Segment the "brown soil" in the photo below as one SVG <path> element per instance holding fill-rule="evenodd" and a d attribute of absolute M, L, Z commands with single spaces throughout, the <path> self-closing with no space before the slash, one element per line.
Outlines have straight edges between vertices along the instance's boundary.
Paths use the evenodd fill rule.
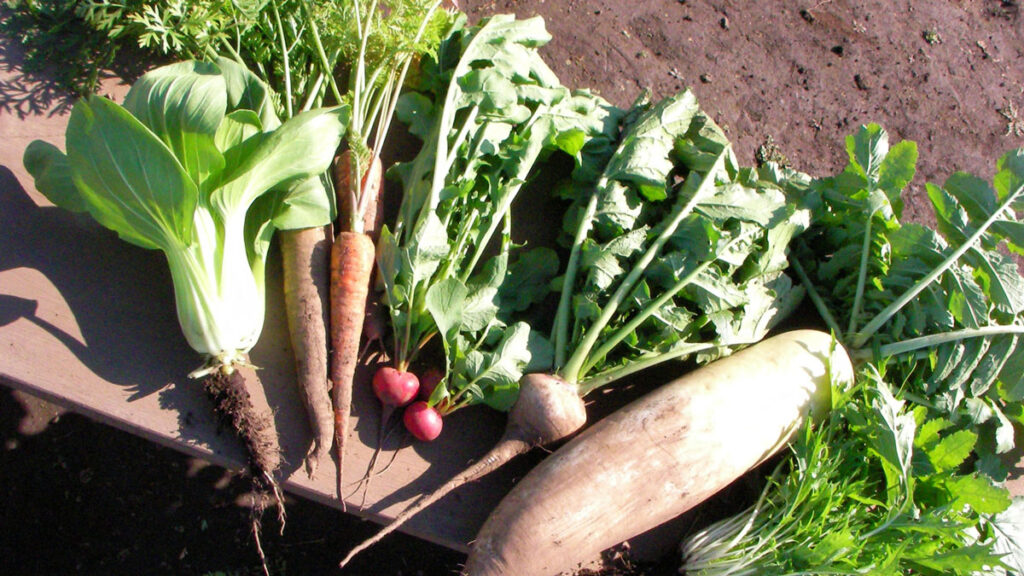
<path fill-rule="evenodd" d="M 553 70 L 571 87 L 593 88 L 617 105 L 627 106 L 647 88 L 657 98 L 691 86 L 705 108 L 726 129 L 742 162 L 752 164 L 762 145 L 770 143 L 798 169 L 815 174 L 838 170 L 847 162 L 843 139 L 862 123 L 877 122 L 887 128 L 893 140 L 912 139 L 921 147 L 918 175 L 908 194 L 906 216 L 928 222 L 931 217 L 922 199 L 924 181 L 942 181 L 955 170 L 967 170 L 989 179 L 996 159 L 1007 150 L 1024 145 L 1024 21 L 1019 0 L 813 0 L 767 2 L 674 0 L 623 2 L 608 0 L 462 1 L 472 20 L 491 13 L 515 11 L 519 16 L 543 15 L 554 38 L 544 52 Z M 7 574 L 157 574 L 258 573 L 259 565 L 250 540 L 245 506 L 246 482 L 221 470 L 74 415 L 61 415 L 53 406 L 0 389 L 0 430 L 5 448 L 0 453 L 0 555 Z M 330 575 L 340 554 L 375 531 L 374 526 L 305 501 L 289 499 L 289 523 L 284 535 L 266 534 L 263 542 L 274 573 Z M 345 574 L 453 574 L 465 556 L 395 534 L 371 552 L 357 559 Z M 0 86 L 0 113 L 10 113 L 28 97 L 15 86 Z M 669 557 L 659 567 L 639 568 L 619 559 L 618 565 L 634 573 L 671 574 L 678 563 Z"/>
<path fill-rule="evenodd" d="M 218 415 L 225 425 L 238 435 L 245 445 L 249 460 L 249 465 L 253 475 L 258 476 L 275 474 L 280 467 L 281 453 L 269 407 L 258 407 L 249 391 L 249 387 L 258 387 L 258 378 L 253 369 L 245 368 L 226 374 L 218 370 L 204 379 L 204 388 Z"/>

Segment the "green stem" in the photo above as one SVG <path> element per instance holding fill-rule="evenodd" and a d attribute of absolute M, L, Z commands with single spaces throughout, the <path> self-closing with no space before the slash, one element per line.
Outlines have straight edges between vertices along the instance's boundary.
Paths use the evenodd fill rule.
<path fill-rule="evenodd" d="M 313 84 L 307 94 L 307 97 L 299 111 L 303 112 L 307 111 L 318 105 L 319 98 L 318 97 L 323 85 L 326 76 L 321 71 L 317 76 Z"/>
<path fill-rule="evenodd" d="M 396 88 L 396 83 L 398 75 L 397 71 L 392 70 L 379 91 L 377 101 L 373 115 L 375 119 L 374 123 L 373 138 L 373 145 L 371 151 L 374 156 L 378 155 L 382 149 L 383 141 L 387 134 L 387 127 L 389 120 L 386 116 L 389 111 L 393 109 L 393 102 L 397 99 L 397 95 L 400 91 L 400 87 Z"/>
<path fill-rule="evenodd" d="M 456 137 L 451 146 L 451 150 L 458 150 L 465 142 L 472 127 L 475 123 L 479 110 L 479 104 L 475 104 L 469 111 Z M 460 155 L 452 155 L 445 166 L 444 173 L 449 174 Z M 485 130 L 480 130 L 476 132 L 482 137 Z M 467 157 L 472 157 L 472 154 Z"/>
<path fill-rule="evenodd" d="M 391 97 L 389 105 L 384 116 L 385 120 L 374 142 L 374 152 L 375 156 L 379 156 L 383 146 L 383 142 L 390 127 L 398 100 L 398 95 L 404 85 L 407 74 L 413 60 L 413 53 L 408 53 L 401 58 L 401 70 L 394 84 L 394 95 Z M 438 8 L 442 4 L 442 0 L 436 0 L 432 5 L 422 20 L 413 42 L 418 43 L 422 38 L 430 21 Z"/>
<path fill-rule="evenodd" d="M 226 40 L 222 38 L 220 43 L 222 48 L 229 53 L 234 60 L 240 64 L 244 65 L 244 61 L 242 57 L 233 45 Z M 215 52 L 211 55 L 215 57 L 217 55 Z"/>
<path fill-rule="evenodd" d="M 289 57 L 289 49 L 287 43 L 276 0 L 271 0 L 271 6 L 275 27 L 278 33 L 278 39 L 281 45 L 284 88 L 284 94 L 281 95 L 285 105 L 286 118 L 293 117 L 291 86 L 291 77 Z"/>
<path fill-rule="evenodd" d="M 800 263 L 798 259 L 794 257 L 789 259 L 789 264 L 806 290 L 809 298 L 828 328 L 832 331 L 835 337 L 839 341 L 843 341 L 842 331 L 839 326 L 838 322 L 832 314 L 824 300 L 809 277 L 804 267 Z"/>
<path fill-rule="evenodd" d="M 468 240 L 469 235 L 479 216 L 479 211 L 473 208 L 469 213 L 467 218 L 463 220 L 463 223 L 454 244 L 449 252 L 449 256 L 446 260 L 441 274 L 434 276 L 439 280 L 453 276 L 452 268 L 461 260 L 461 254 Z M 465 279 L 461 281 L 465 284 Z"/>
<path fill-rule="evenodd" d="M 454 103 L 456 99 L 462 92 L 457 81 L 466 74 L 472 63 L 461 59 L 451 73 L 451 79 L 445 93 L 445 100 L 441 106 L 441 117 L 438 122 L 439 131 L 438 133 L 434 167 L 430 195 L 424 207 L 430 206 L 430 210 L 436 202 L 437 195 L 444 186 L 444 178 L 446 174 L 442 168 L 448 164 L 449 151 L 447 137 L 454 123 L 454 116 L 457 107 Z M 465 54 L 475 53 L 477 43 L 486 42 L 492 37 L 488 34 L 476 33 L 461 53 Z"/>
<path fill-rule="evenodd" d="M 668 240 L 674 233 L 685 217 L 689 215 L 708 191 L 714 188 L 715 176 L 724 165 L 724 161 L 729 150 L 727 145 L 718 156 L 690 198 L 678 206 L 671 219 L 637 262 L 633 264 L 630 272 L 620 284 L 609 300 L 604 306 L 601 314 L 588 329 L 582 341 L 568 361 L 561 375 L 569 382 L 579 381 L 583 374 L 582 368 L 604 329 L 616 314 L 620 305 L 624 302 L 637 282 Z"/>
<path fill-rule="evenodd" d="M 929 349 L 952 342 L 974 338 L 992 337 L 1003 335 L 1024 335 L 1024 326 L 1013 324 L 1015 325 L 993 325 L 976 328 L 965 329 L 917 337 L 880 346 L 878 350 L 878 355 L 883 358 L 903 355 L 921 350 Z M 875 352 L 870 349 L 856 349 L 852 354 L 855 360 L 865 361 L 875 357 Z"/>
<path fill-rule="evenodd" d="M 579 397 L 584 397 L 591 392 L 603 386 L 635 373 L 665 362 L 709 350 L 731 346 L 749 344 L 745 343 L 716 344 L 712 343 L 686 343 L 678 344 L 668 351 L 663 353 L 649 353 L 618 368 L 612 369 L 578 383 Z"/>
<path fill-rule="evenodd" d="M 642 323 L 659 310 L 677 294 L 688 285 L 702 272 L 717 260 L 717 257 L 706 260 L 698 265 L 689 273 L 680 279 L 675 284 L 656 299 L 648 302 L 642 311 L 631 318 L 629 322 L 619 328 L 592 353 L 582 369 L 582 373 L 586 373 L 604 357 L 608 354 L 624 339 L 634 332 Z M 753 234 L 753 231 L 734 237 L 723 247 L 723 251 L 727 251 L 729 247 Z"/>
<path fill-rule="evenodd" d="M 937 279 L 959 260 L 962 256 L 978 242 L 992 224 L 996 222 L 1002 212 L 1008 209 L 1024 192 L 1023 184 L 1007 196 L 1000 205 L 986 221 L 956 250 L 946 258 L 943 262 L 874 317 L 854 339 L 851 347 L 856 350 L 863 347 L 879 328 L 929 285 Z"/>
<path fill-rule="evenodd" d="M 863 300 L 868 268 L 871 243 L 871 233 L 873 226 L 874 210 L 868 216 L 867 222 L 865 226 L 862 243 L 860 260 L 856 287 L 854 301 L 851 309 L 847 331 L 848 334 L 855 334 L 857 327 L 857 320 L 863 305 Z"/>
<path fill-rule="evenodd" d="M 361 112 L 364 106 L 366 79 L 366 48 L 370 34 L 370 27 L 378 4 L 377 0 L 373 0 L 368 8 L 365 18 L 360 12 L 358 0 L 353 0 L 354 12 L 356 23 L 356 28 L 360 37 L 360 45 L 354 69 L 355 74 L 351 84 L 352 106 L 352 116 L 350 120 L 350 127 L 349 140 L 364 138 L 363 116 Z"/>
<path fill-rule="evenodd" d="M 598 198 L 597 189 L 591 191 L 588 201 L 580 220 L 572 245 L 565 273 L 563 278 L 559 302 L 554 323 L 552 338 L 555 350 L 554 370 L 558 373 L 565 364 L 568 344 L 568 332 L 571 302 L 577 275 L 580 265 L 582 246 L 591 227 L 595 216 Z M 603 179 L 597 185 L 599 189 L 608 182 Z"/>
<path fill-rule="evenodd" d="M 379 112 L 382 106 L 382 99 L 386 97 L 386 87 L 382 83 L 378 88 L 378 79 L 382 73 L 382 69 L 375 69 L 368 77 L 364 79 L 361 93 L 362 97 L 362 106 L 359 110 L 354 109 L 352 114 L 359 114 L 360 126 L 365 129 L 364 142 L 369 141 L 369 137 L 373 132 Z"/>
<path fill-rule="evenodd" d="M 517 183 L 507 187 L 499 205 L 495 208 L 495 212 L 491 215 L 489 224 L 486 230 L 475 238 L 474 252 L 467 265 L 463 267 L 460 279 L 465 283 L 468 279 L 480 260 L 496 230 L 510 210 L 512 203 L 520 191 L 525 180 L 536 159 L 543 147 L 543 143 L 534 138 L 529 140 L 530 149 L 524 156 L 521 162 L 519 171 L 511 181 Z"/>
<path fill-rule="evenodd" d="M 336 53 L 333 59 L 328 59 L 327 55 L 322 43 L 318 28 L 306 2 L 301 2 L 304 16 L 310 27 L 310 31 L 318 58 L 319 58 L 322 71 L 326 78 L 337 104 L 341 104 L 342 100 L 342 96 L 334 77 L 333 70 L 332 61 L 338 57 Z"/>

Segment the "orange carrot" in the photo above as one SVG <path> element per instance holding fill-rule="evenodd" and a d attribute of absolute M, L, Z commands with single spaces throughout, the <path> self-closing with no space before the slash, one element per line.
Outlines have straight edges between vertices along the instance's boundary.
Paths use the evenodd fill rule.
<path fill-rule="evenodd" d="M 383 167 L 379 157 L 373 157 L 368 161 L 364 160 L 358 168 L 364 172 L 360 189 L 353 189 L 350 175 L 353 167 L 352 150 L 345 150 L 335 159 L 334 174 L 334 184 L 337 195 L 339 230 L 359 231 L 370 236 L 373 240 L 377 238 L 383 210 L 381 199 L 383 188 Z M 358 205 L 361 198 L 363 205 Z"/>
<path fill-rule="evenodd" d="M 375 260 L 375 246 L 368 235 L 354 232 L 341 232 L 334 241 L 331 256 L 331 280 L 330 284 L 332 361 L 331 366 L 331 378 L 334 394 L 335 445 L 338 461 L 338 491 L 341 498 L 342 475 L 345 439 L 348 431 L 354 375 L 358 360 L 364 313 L 369 291 L 369 283 Z"/>
<path fill-rule="evenodd" d="M 331 356 L 330 379 L 332 383 L 334 414 L 334 444 L 337 457 L 337 496 L 343 500 L 343 474 L 345 441 L 348 433 L 354 375 L 359 360 L 360 344 L 375 260 L 375 244 L 371 234 L 375 233 L 378 223 L 379 203 L 378 198 L 382 185 L 382 167 L 379 158 L 373 157 L 366 165 L 365 171 L 356 164 L 350 150 L 338 157 L 335 168 L 335 187 L 338 195 L 339 231 L 332 247 L 330 265 L 330 312 Z M 357 186 L 353 186 L 350 176 L 354 167 L 364 173 Z"/>

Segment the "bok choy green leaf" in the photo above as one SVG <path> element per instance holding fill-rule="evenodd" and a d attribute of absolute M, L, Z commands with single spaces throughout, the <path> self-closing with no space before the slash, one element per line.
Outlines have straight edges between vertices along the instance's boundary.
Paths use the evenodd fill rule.
<path fill-rule="evenodd" d="M 188 343 L 215 367 L 242 361 L 262 331 L 265 307 L 265 262 L 276 218 L 287 209 L 302 210 L 291 204 L 287 185 L 325 172 L 343 135 L 348 110 L 342 107 L 309 111 L 281 123 L 274 112 L 265 86 L 253 75 L 234 62 L 222 58 L 215 63 L 183 62 L 159 68 L 143 76 L 132 87 L 121 106 L 103 97 L 89 96 L 75 103 L 66 132 L 66 155 L 51 144 L 36 140 L 25 151 L 24 162 L 41 193 L 60 207 L 87 213 L 131 244 L 164 252 L 171 270 L 179 321 Z"/>

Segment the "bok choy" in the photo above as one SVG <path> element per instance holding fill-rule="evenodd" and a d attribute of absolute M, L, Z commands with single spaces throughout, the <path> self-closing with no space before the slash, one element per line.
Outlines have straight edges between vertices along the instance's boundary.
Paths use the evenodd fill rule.
<path fill-rule="evenodd" d="M 259 392 L 258 380 L 248 363 L 248 354 L 262 332 L 265 309 L 265 263 L 278 216 L 288 213 L 288 219 L 321 218 L 322 207 L 309 207 L 289 196 L 290 185 L 325 172 L 345 131 L 348 108 L 319 109 L 300 114 L 281 123 L 275 114 L 267 87 L 241 65 L 221 58 L 214 63 L 188 61 L 161 67 L 143 76 L 131 87 L 122 106 L 98 95 L 83 98 L 73 107 L 66 133 L 66 154 L 51 144 L 36 140 L 26 149 L 24 161 L 40 192 L 59 207 L 86 213 L 133 245 L 163 251 L 170 267 L 179 322 L 188 344 L 205 358 L 204 365 L 190 375 L 200 378 L 220 417 L 230 425 L 244 442 L 254 485 L 252 527 L 259 551 L 259 521 L 269 496 L 275 499 L 283 521 L 282 499 L 274 475 L 280 464 L 279 445 L 271 413 L 253 407 L 250 392 Z"/>
<path fill-rule="evenodd" d="M 320 174 L 328 167 L 343 132 L 346 108 L 313 110 L 281 124 L 274 112 L 264 85 L 238 65 L 222 58 L 215 63 L 184 62 L 159 68 L 140 78 L 127 94 L 123 107 L 103 97 L 90 96 L 79 101 L 73 109 L 66 132 L 66 155 L 50 144 L 37 140 L 27 148 L 24 160 L 40 191 L 57 206 L 89 214 L 131 244 L 164 252 L 171 270 L 179 321 L 189 345 L 207 358 L 208 369 L 226 368 L 241 361 L 256 342 L 262 329 L 265 307 L 265 262 L 276 216 L 288 205 L 287 198 L 271 191 L 283 184 Z"/>

